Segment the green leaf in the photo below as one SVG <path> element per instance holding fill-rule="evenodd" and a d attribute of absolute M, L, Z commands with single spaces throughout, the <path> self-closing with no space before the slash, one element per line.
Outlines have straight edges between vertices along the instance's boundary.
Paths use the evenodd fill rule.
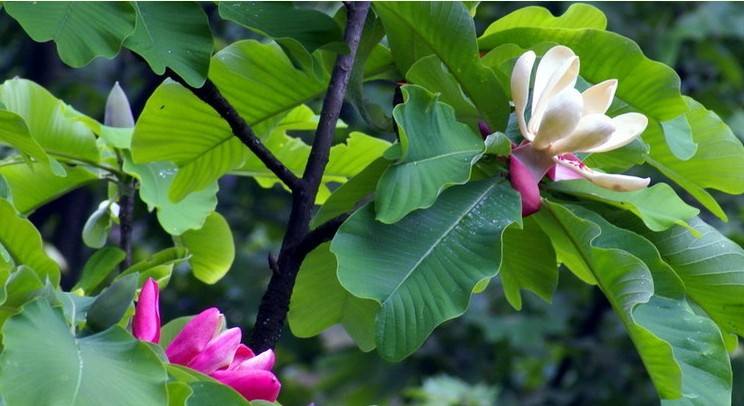
<path fill-rule="evenodd" d="M 341 323 L 362 351 L 370 351 L 375 348 L 374 335 L 375 316 L 380 306 L 372 300 L 358 298 L 352 295 L 341 286 L 336 275 L 336 259 L 329 249 L 331 245 L 327 243 L 321 245 L 309 254 L 303 262 L 298 274 L 292 294 L 288 316 L 289 327 L 294 335 L 300 337 L 313 337 L 335 324 Z"/>
<path fill-rule="evenodd" d="M 125 40 L 124 45 L 142 56 L 156 74 L 161 75 L 165 73 L 166 66 L 170 68 L 192 86 L 199 87 L 204 84 L 209 68 L 209 64 L 213 46 L 213 41 L 207 17 L 200 4 L 193 2 L 133 2 L 132 5 L 137 12 L 136 30 Z"/>
<path fill-rule="evenodd" d="M 485 153 L 488 155 L 493 155 L 503 157 L 509 156 L 511 152 L 512 146 L 511 140 L 503 133 L 499 132 L 495 132 L 487 136 L 485 140 L 485 146 L 486 148 Z"/>
<path fill-rule="evenodd" d="M 637 234 L 615 227 L 595 213 L 579 207 L 569 207 L 546 201 L 535 218 L 551 238 L 557 251 L 574 251 L 574 255 L 592 275 L 627 329 L 662 399 L 677 399 L 681 397 L 692 404 L 727 404 L 720 401 L 731 395 L 731 371 L 721 332 L 711 320 L 694 312 L 684 298 L 683 286 L 650 242 Z M 554 239 L 558 234 L 564 234 L 567 239 Z M 566 263 L 570 268 L 575 265 Z"/>
<path fill-rule="evenodd" d="M 251 405 L 239 393 L 227 386 L 216 382 L 210 382 L 205 381 L 201 382 L 194 382 L 190 384 L 193 393 L 188 399 L 187 406 L 201 406 L 217 404 L 228 406 L 246 406 Z"/>
<path fill-rule="evenodd" d="M 372 162 L 368 166 L 335 190 L 319 209 L 311 221 L 310 226 L 314 228 L 331 219 L 344 213 L 352 211 L 366 197 L 374 193 L 377 184 L 379 179 L 390 164 L 389 161 L 381 157 Z"/>
<path fill-rule="evenodd" d="M 135 27 L 135 13 L 129 2 L 114 2 L 108 3 L 59 1 L 61 2 L 21 2 L 3 5 L 10 16 L 16 19 L 33 40 L 38 42 L 55 41 L 61 60 L 72 67 L 78 68 L 86 65 L 97 56 L 112 58 L 118 53 L 124 39 L 132 33 Z"/>
<path fill-rule="evenodd" d="M 483 37 L 502 31 L 514 28 L 526 27 L 547 28 L 559 28 L 574 29 L 591 28 L 599 30 L 604 30 L 607 24 L 607 20 L 604 14 L 596 7 L 586 4 L 577 3 L 569 6 L 563 15 L 554 17 L 548 9 L 537 6 L 530 6 L 521 8 L 501 18 L 490 25 L 483 34 Z"/>
<path fill-rule="evenodd" d="M 324 13 L 316 10 L 305 8 L 296 8 L 292 3 L 286 2 L 219 2 L 219 13 L 222 18 L 239 24 L 257 33 L 273 39 L 293 52 L 297 51 L 298 47 L 302 47 L 310 53 L 331 43 L 334 48 L 343 47 L 342 29 L 331 17 Z"/>
<path fill-rule="evenodd" d="M 158 221 L 165 231 L 172 235 L 180 235 L 189 230 L 201 228 L 209 215 L 213 212 L 217 205 L 217 196 L 218 186 L 216 181 L 199 191 L 191 193 L 176 203 L 169 199 L 168 195 L 178 171 L 174 165 L 168 162 L 157 162 L 145 164 L 135 164 L 125 153 L 123 167 L 124 171 L 138 179 L 140 184 L 139 193 L 141 199 L 147 204 L 150 211 L 157 210 Z"/>
<path fill-rule="evenodd" d="M 182 247 L 172 247 L 160 251 L 124 270 L 117 278 L 120 278 L 138 272 L 140 276 L 139 285 L 143 284 L 149 276 L 158 281 L 161 290 L 164 286 L 169 277 L 174 265 L 189 259 L 189 254 L 187 249 Z"/>
<path fill-rule="evenodd" d="M 438 101 L 436 96 L 417 86 L 404 86 L 402 90 L 405 102 L 395 107 L 393 114 L 399 127 L 399 135 L 402 155 L 398 161 L 386 169 L 377 186 L 375 205 L 377 220 L 386 223 L 394 223 L 416 209 L 430 207 L 445 188 L 467 182 L 470 177 L 471 167 L 482 154 L 485 148 L 483 141 L 468 125 L 457 122 L 452 107 Z"/>
<path fill-rule="evenodd" d="M 13 204 L 20 213 L 29 214 L 39 207 L 69 192 L 99 179 L 98 175 L 82 166 L 64 166 L 65 176 L 57 176 L 48 165 L 37 163 L 26 165 L 20 162 L 0 164 L 0 175 L 7 183 L 13 197 Z"/>
<path fill-rule="evenodd" d="M 126 253 L 117 247 L 105 247 L 92 254 L 84 266 L 80 278 L 71 291 L 81 290 L 84 294 L 89 294 L 97 291 L 100 287 L 116 269 L 119 264 L 126 258 Z"/>
<path fill-rule="evenodd" d="M 532 26 L 529 22 L 527 26 L 522 25 L 484 35 L 479 40 L 480 50 L 489 50 L 503 44 L 514 43 L 523 48 L 530 48 L 546 42 L 561 44 L 571 48 L 581 60 L 581 76 L 593 84 L 609 79 L 617 79 L 619 83 L 616 95 L 634 109 L 654 119 L 661 121 L 670 120 L 684 113 L 687 109 L 680 92 L 680 79 L 673 69 L 663 64 L 646 58 L 636 43 L 629 39 L 614 33 L 595 29 L 573 29 Z M 499 20 L 492 24 L 499 25 Z"/>
<path fill-rule="evenodd" d="M 211 184 L 225 173 L 241 166 L 249 153 L 238 138 L 234 137 L 227 123 L 210 107 L 198 99 L 186 89 L 174 82 L 166 81 L 151 96 L 137 122 L 132 144 L 134 162 L 172 161 L 180 168 L 169 193 L 171 199 L 178 201 L 190 192 L 200 190 Z M 313 73 L 297 69 L 276 44 L 263 44 L 249 40 L 236 42 L 220 51 L 212 58 L 209 77 L 237 110 L 250 126 L 256 129 L 271 119 L 325 93 L 328 76 L 325 72 L 321 79 Z M 258 136 L 267 135 L 259 131 Z"/>
<path fill-rule="evenodd" d="M 676 227 L 661 233 L 656 233 L 637 228 L 639 232 L 655 244 L 665 261 L 669 263 L 685 285 L 687 294 L 710 315 L 710 317 L 725 329 L 744 336 L 744 250 L 715 229 L 698 218 L 690 220 L 690 225 L 699 231 L 701 235 L 698 239 L 693 236 L 685 228 Z"/>
<path fill-rule="evenodd" d="M 127 310 L 132 304 L 136 291 L 139 286 L 138 281 L 138 275 L 134 274 L 129 274 L 117 280 L 110 286 L 102 291 L 102 292 L 91 305 L 87 313 L 87 325 L 94 331 L 102 331 L 118 323 L 124 316 Z"/>
<path fill-rule="evenodd" d="M 438 57 L 460 84 L 464 92 L 488 121 L 492 128 L 499 129 L 506 126 L 509 113 L 508 100 L 494 72 L 480 61 L 473 20 L 465 6 L 458 2 L 379 2 L 374 4 L 375 10 L 383 22 L 394 59 L 401 72 L 406 73 L 417 60 L 433 54 Z"/>
<path fill-rule="evenodd" d="M 22 116 L 32 137 L 45 149 L 47 153 L 57 158 L 79 160 L 85 162 L 98 162 L 99 156 L 95 137 L 89 128 L 79 120 L 80 114 L 71 107 L 55 97 L 42 87 L 32 81 L 15 78 L 4 82 L 0 87 L 0 101 L 7 110 Z"/>
<path fill-rule="evenodd" d="M 699 210 L 686 204 L 668 184 L 658 183 L 648 188 L 630 192 L 617 192 L 597 186 L 592 183 L 582 179 L 576 180 L 555 182 L 550 184 L 550 189 L 580 197 L 601 202 L 631 212 L 640 218 L 648 228 L 654 231 L 662 231 L 677 225 L 685 227 L 693 233 L 698 233 L 686 222 L 699 214 Z"/>
<path fill-rule="evenodd" d="M 665 139 L 667 145 L 674 156 L 680 160 L 687 160 L 693 157 L 697 150 L 698 146 L 693 140 L 692 130 L 688 121 L 685 115 L 681 115 L 671 120 L 665 121 L 660 123 Z"/>
<path fill-rule="evenodd" d="M 688 108 L 686 116 L 692 130 L 693 142 L 699 146 L 692 159 L 684 161 L 677 158 L 663 140 L 659 133 L 662 129 L 657 126 L 650 126 L 643 135 L 651 148 L 651 154 L 645 159 L 666 176 L 681 186 L 716 216 L 725 220 L 727 216 L 705 188 L 711 188 L 731 194 L 744 194 L 744 147 L 731 130 L 716 114 L 690 98 L 685 98 Z"/>
<path fill-rule="evenodd" d="M 208 284 L 213 284 L 220 280 L 229 270 L 235 257 L 235 245 L 232 233 L 228 223 L 219 213 L 213 212 L 206 219 L 201 229 L 185 231 L 179 238 L 180 244 L 187 248 L 191 256 L 189 260 L 195 277 Z"/>
<path fill-rule="evenodd" d="M 122 329 L 116 326 L 100 333 L 81 338 L 72 335 L 69 326 L 65 323 L 60 310 L 52 308 L 46 300 L 40 298 L 24 306 L 23 311 L 7 321 L 3 330 L 4 350 L 0 356 L 0 366 L 3 372 L 0 376 L 0 391 L 8 405 L 43 405 L 62 404 L 75 406 L 116 405 L 158 405 L 167 404 L 166 382 L 167 373 L 158 356 L 144 343 L 138 341 Z"/>
<path fill-rule="evenodd" d="M 413 83 L 421 86 L 433 92 L 440 94 L 441 101 L 451 106 L 455 110 L 458 120 L 476 126 L 480 115 L 477 109 L 463 92 L 456 78 L 448 71 L 446 66 L 442 62 L 436 55 L 430 55 L 420 59 L 413 64 L 406 74 L 406 79 L 409 83 Z"/>
<path fill-rule="evenodd" d="M 14 112 L 2 110 L 0 113 L 0 142 L 11 146 L 19 151 L 27 162 L 30 164 L 30 157 L 39 162 L 52 164 L 49 157 L 38 142 L 33 139 L 23 118 Z"/>
<path fill-rule="evenodd" d="M 0 324 L 4 323 L 7 318 L 17 313 L 22 306 L 29 301 L 39 295 L 40 290 L 44 287 L 44 283 L 34 270 L 24 265 L 20 265 L 16 270 L 11 273 L 4 272 L 4 284 L 2 292 L 4 297 L 0 311 Z"/>
<path fill-rule="evenodd" d="M 549 237 L 542 230 L 533 219 L 528 217 L 524 219 L 524 225 L 521 229 L 515 225 L 508 227 L 503 236 L 503 256 L 499 274 L 507 301 L 517 310 L 522 309 L 521 289 L 530 290 L 547 302 L 551 301 L 558 282 L 558 270 L 555 253 Z"/>
<path fill-rule="evenodd" d="M 60 276 L 59 266 L 45 253 L 40 234 L 30 221 L 17 215 L 15 210 L 9 202 L 0 199 L 0 244 L 0 248 L 10 256 L 5 260 L 0 252 L 0 268 L 3 268 L 3 263 L 9 260 L 12 266 L 26 265 L 35 271 L 41 280 L 48 278 L 55 287 L 59 284 Z"/>
<path fill-rule="evenodd" d="M 97 208 L 89 217 L 84 225 L 82 232 L 82 238 L 84 243 L 89 247 L 98 249 L 103 247 L 106 243 L 113 224 L 111 213 L 112 201 L 106 200 L 101 202 Z"/>
<path fill-rule="evenodd" d="M 341 227 L 332 242 L 331 249 L 338 259 L 338 277 L 343 287 L 357 297 L 372 299 L 383 305 L 376 318 L 376 345 L 386 359 L 399 360 L 416 350 L 438 324 L 462 314 L 466 309 L 474 286 L 481 280 L 497 273 L 501 260 L 501 235 L 509 224 L 521 221 L 519 197 L 509 185 L 500 181 L 485 180 L 447 189 L 431 208 L 414 212 L 396 224 L 385 224 L 375 221 L 371 203 L 356 212 Z"/>

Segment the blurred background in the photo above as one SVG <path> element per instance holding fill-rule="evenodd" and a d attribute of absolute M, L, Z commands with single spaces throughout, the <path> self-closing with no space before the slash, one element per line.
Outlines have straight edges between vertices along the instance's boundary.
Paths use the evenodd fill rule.
<path fill-rule="evenodd" d="M 635 405 L 658 404 L 656 393 L 624 329 L 600 292 L 581 283 L 568 272 L 561 269 L 559 287 L 550 305 L 525 292 L 525 308 L 519 313 L 507 305 L 497 278 L 483 294 L 474 296 L 466 316 L 442 325 L 418 352 L 399 364 L 388 364 L 374 353 L 362 354 L 339 328 L 312 339 L 296 339 L 286 330 L 278 350 L 278 370 L 284 385 L 281 400 L 285 405 L 356 405 L 377 404 L 400 405 Z M 722 116 L 740 138 L 744 135 L 744 3 L 649 3 L 619 2 L 594 4 L 608 16 L 608 29 L 634 39 L 648 56 L 674 67 L 682 78 L 682 90 Z M 236 240 L 237 258 L 229 275 L 215 285 L 207 286 L 193 278 L 187 269 L 178 269 L 161 298 L 163 320 L 197 312 L 211 305 L 221 307 L 230 324 L 250 332 L 261 295 L 268 280 L 267 254 L 278 249 L 289 207 L 289 196 L 280 189 L 263 190 L 250 179 L 227 176 L 220 181 L 219 211 L 228 219 Z M 136 116 L 155 87 L 161 82 L 140 59 L 125 50 L 114 60 L 98 59 L 83 69 L 71 69 L 60 62 L 52 43 L 39 44 L 31 41 L 13 20 L 2 12 L 0 22 L 0 79 L 17 76 L 34 80 L 81 111 L 102 120 L 105 98 L 114 81 L 119 81 L 129 96 Z M 38 210 L 30 217 L 48 240 L 67 260 L 64 284 L 71 286 L 91 251 L 83 245 L 80 236 L 84 222 L 106 195 L 104 184 L 75 191 Z M 142 257 L 173 244 L 141 202 L 135 210 L 135 257 Z M 479 34 L 490 22 L 525 5 L 541 5 L 560 15 L 571 3 L 481 3 L 475 19 Z M 737 242 L 744 243 L 744 199 L 718 195 L 731 220 L 726 225 L 705 217 Z M 218 19 L 214 5 L 205 3 L 218 49 L 237 39 L 254 37 L 247 31 Z M 740 350 L 734 354 L 735 405 L 744 405 L 744 358 Z M 382 100 L 392 100 L 391 86 L 379 82 L 370 88 Z M 342 118 L 357 128 L 364 126 L 351 108 L 345 108 Z M 338 4 L 304 3 L 332 11 Z"/>

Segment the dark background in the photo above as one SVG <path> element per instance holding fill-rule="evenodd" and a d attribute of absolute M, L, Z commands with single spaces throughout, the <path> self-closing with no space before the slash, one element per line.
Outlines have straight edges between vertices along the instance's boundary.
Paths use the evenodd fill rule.
<path fill-rule="evenodd" d="M 279 370 L 284 386 L 281 400 L 287 405 L 315 403 L 322 405 L 390 404 L 445 405 L 630 405 L 658 404 L 656 393 L 626 333 L 600 292 L 576 280 L 569 272 L 560 271 L 560 283 L 552 304 L 546 304 L 527 292 L 524 310 L 516 312 L 506 303 L 497 278 L 483 294 L 475 296 L 465 317 L 444 324 L 415 355 L 398 364 L 385 363 L 375 353 L 361 354 L 341 330 L 332 329 L 316 339 L 296 339 L 287 331 L 278 348 Z M 682 90 L 722 116 L 739 136 L 744 135 L 744 69 L 744 3 L 640 3 L 596 3 L 607 15 L 610 29 L 636 40 L 648 56 L 674 67 L 682 79 Z M 193 278 L 186 268 L 178 268 L 162 296 L 164 321 L 214 305 L 221 307 L 229 323 L 250 332 L 260 298 L 268 279 L 266 255 L 278 248 L 289 206 L 289 195 L 278 189 L 264 190 L 247 178 L 226 177 L 220 181 L 219 210 L 229 222 L 236 238 L 237 258 L 229 275 L 214 286 L 207 286 Z M 0 11 L 0 79 L 18 76 L 34 80 L 79 110 L 101 119 L 105 98 L 114 81 L 119 81 L 129 95 L 136 118 L 151 91 L 162 81 L 139 59 L 125 49 L 115 60 L 98 59 L 83 69 L 71 69 L 60 62 L 53 43 L 33 43 L 13 20 Z M 80 235 L 85 220 L 106 196 L 104 184 L 75 191 L 38 210 L 31 217 L 49 243 L 62 253 L 69 264 L 63 281 L 69 288 L 91 251 L 82 244 Z M 143 257 L 171 244 L 170 237 L 160 230 L 155 217 L 138 202 L 134 231 L 135 257 Z M 543 5 L 558 15 L 571 3 L 482 3 L 475 18 L 479 34 L 489 23 L 515 9 L 529 5 Z M 217 19 L 214 4 L 203 4 L 209 15 L 218 50 L 236 39 L 252 37 L 249 32 Z M 719 196 L 731 220 L 726 224 L 715 223 L 730 237 L 744 243 L 740 198 Z M 736 405 L 744 405 L 744 360 L 740 350 L 733 355 Z M 362 125 L 350 109 L 345 109 L 343 119 L 356 125 Z M 388 86 L 376 86 L 382 98 L 391 97 Z M 303 4 L 333 10 L 337 4 Z"/>

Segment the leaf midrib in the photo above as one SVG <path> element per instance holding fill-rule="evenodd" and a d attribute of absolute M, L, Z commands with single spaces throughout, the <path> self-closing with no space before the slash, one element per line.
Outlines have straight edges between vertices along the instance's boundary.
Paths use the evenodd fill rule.
<path fill-rule="evenodd" d="M 439 246 L 444 238 L 448 236 L 462 221 L 473 209 L 477 205 L 482 201 L 484 197 L 492 191 L 498 184 L 496 183 L 492 183 L 466 208 L 455 220 L 434 242 L 421 256 L 412 267 L 408 270 L 406 274 L 390 293 L 386 299 L 381 303 L 384 305 L 389 301 L 408 280 L 412 274 L 416 271 L 426 258 L 428 258 L 435 248 Z"/>

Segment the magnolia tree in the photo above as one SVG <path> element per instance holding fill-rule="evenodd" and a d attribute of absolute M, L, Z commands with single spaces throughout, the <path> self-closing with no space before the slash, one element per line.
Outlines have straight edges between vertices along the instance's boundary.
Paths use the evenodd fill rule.
<path fill-rule="evenodd" d="M 293 335 L 308 338 L 340 323 L 361 349 L 398 362 L 417 350 L 441 323 L 464 314 L 471 298 L 497 276 L 512 307 L 520 311 L 524 289 L 550 302 L 561 269 L 602 292 L 625 327 L 661 399 L 671 404 L 730 405 L 733 381 L 729 358 L 744 330 L 744 251 L 698 217 L 698 206 L 725 221 L 726 215 L 709 191 L 744 193 L 744 147 L 715 113 L 680 92 L 680 79 L 671 68 L 647 58 L 632 40 L 605 30 L 606 16 L 591 6 L 575 4 L 558 18 L 540 7 L 526 7 L 493 22 L 478 38 L 474 26 L 475 3 L 352 2 L 334 5 L 332 14 L 284 3 L 219 3 L 215 15 L 253 31 L 261 40 L 240 40 L 215 51 L 206 13 L 198 3 L 10 3 L 3 6 L 35 42 L 54 41 L 62 62 L 79 68 L 98 57 L 111 58 L 128 48 L 163 78 L 138 117 L 133 117 L 123 89 L 113 86 L 102 122 L 72 107 L 31 81 L 13 77 L 0 86 L 0 141 L 13 149 L 0 163 L 0 255 L 2 346 L 0 357 L 0 394 L 5 405 L 223 405 L 274 402 L 281 391 L 280 379 L 272 372 L 274 348 L 287 323 Z M 229 175 L 250 177 L 266 189 L 280 184 L 292 197 L 282 248 L 267 260 L 272 273 L 250 335 L 229 327 L 216 307 L 161 324 L 158 301 L 176 263 L 187 262 L 195 277 L 209 285 L 223 278 L 235 254 L 230 226 L 216 210 L 219 178 Z M 60 195 L 90 183 L 108 184 L 109 195 L 88 218 L 81 241 L 95 249 L 70 292 L 60 289 L 60 270 L 27 215 Z M 137 198 L 144 202 L 173 240 L 173 246 L 132 264 L 132 208 Z M 378 134 L 388 133 L 390 141 L 349 128 L 338 117 L 345 102 Z M 384 105 L 364 94 L 372 81 L 394 84 L 396 91 Z M 310 144 L 293 135 L 297 130 L 315 133 Z M 110 230 L 118 228 L 119 241 L 108 246 Z"/>

